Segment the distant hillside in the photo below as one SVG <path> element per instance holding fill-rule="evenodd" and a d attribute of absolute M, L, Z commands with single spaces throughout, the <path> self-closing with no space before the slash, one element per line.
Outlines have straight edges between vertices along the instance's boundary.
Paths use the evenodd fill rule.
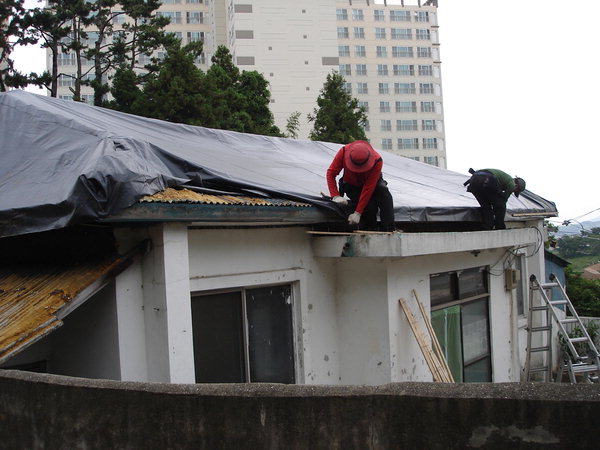
<path fill-rule="evenodd" d="M 589 231 L 593 228 L 597 228 L 600 227 L 600 221 L 585 221 L 581 222 L 581 226 L 578 222 L 572 222 L 570 225 L 566 226 L 559 225 L 558 230 L 556 234 L 559 238 L 566 235 L 570 235 L 571 236 L 576 235 L 580 235 L 582 230 Z"/>

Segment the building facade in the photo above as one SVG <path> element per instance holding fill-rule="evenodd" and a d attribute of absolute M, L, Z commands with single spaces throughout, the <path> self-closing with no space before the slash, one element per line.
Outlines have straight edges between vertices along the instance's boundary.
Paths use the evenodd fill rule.
<path fill-rule="evenodd" d="M 229 48 L 240 70 L 259 71 L 269 83 L 272 96 L 270 108 L 280 129 L 284 129 L 288 118 L 295 112 L 301 112 L 299 138 L 307 138 L 312 126 L 306 116 L 316 108 L 316 100 L 329 73 L 336 70 L 346 78 L 348 91 L 367 109 L 367 136 L 375 148 L 388 151 L 439 167 L 446 168 L 443 103 L 436 1 L 414 0 L 393 1 L 375 0 L 306 0 L 299 2 L 276 0 L 164 0 L 158 13 L 172 19 L 167 29 L 175 33 L 184 44 L 199 40 L 204 41 L 204 53 L 198 61 L 199 67 L 206 71 L 217 46 L 224 45 Z M 70 75 L 75 72 L 74 58 L 65 53 L 59 61 L 61 71 Z M 59 96 L 69 100 L 72 76 L 61 77 Z M 91 89 L 87 87 L 82 98 L 90 103 L 93 99 Z"/>

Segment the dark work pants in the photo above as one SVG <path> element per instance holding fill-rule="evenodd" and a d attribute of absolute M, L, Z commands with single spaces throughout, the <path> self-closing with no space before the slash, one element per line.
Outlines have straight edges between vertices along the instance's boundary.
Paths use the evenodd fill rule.
<path fill-rule="evenodd" d="M 507 200 L 498 179 L 492 173 L 478 171 L 473 174 L 470 180 L 469 186 L 467 190 L 473 194 L 481 207 L 482 223 L 485 229 L 489 230 L 494 229 L 506 229 L 504 219 L 506 211 L 506 204 Z"/>
<path fill-rule="evenodd" d="M 395 227 L 393 200 L 392 196 L 387 187 L 387 183 L 381 176 L 372 195 L 361 216 L 361 220 L 359 225 L 360 229 L 375 231 L 377 230 L 386 231 L 394 231 Z M 341 195 L 346 194 L 350 200 L 349 205 L 350 213 L 354 212 L 359 200 L 362 188 L 346 183 L 341 179 L 339 184 Z M 382 225 L 378 229 L 377 222 L 377 215 L 378 209 Z"/>

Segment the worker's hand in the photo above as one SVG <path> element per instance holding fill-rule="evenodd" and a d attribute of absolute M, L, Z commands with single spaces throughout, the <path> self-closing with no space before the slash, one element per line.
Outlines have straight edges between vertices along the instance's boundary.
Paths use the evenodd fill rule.
<path fill-rule="evenodd" d="M 361 216 L 361 213 L 355 212 L 354 211 L 348 218 L 348 223 L 351 225 L 355 225 L 359 224 Z"/>
<path fill-rule="evenodd" d="M 341 196 L 336 196 L 332 198 L 332 202 L 333 201 L 339 205 L 342 206 L 344 206 L 348 204 L 348 200 L 345 198 Z"/>

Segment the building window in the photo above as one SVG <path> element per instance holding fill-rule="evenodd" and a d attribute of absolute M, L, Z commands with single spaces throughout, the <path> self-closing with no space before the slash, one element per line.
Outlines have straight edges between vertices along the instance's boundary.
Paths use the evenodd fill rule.
<path fill-rule="evenodd" d="M 340 75 L 345 76 L 350 76 L 351 74 L 351 65 L 349 64 L 342 64 L 340 65 L 339 66 L 339 71 Z"/>
<path fill-rule="evenodd" d="M 418 129 L 417 126 L 417 120 L 397 120 L 396 123 L 396 130 L 399 131 L 415 131 Z"/>
<path fill-rule="evenodd" d="M 425 11 L 417 11 L 415 14 L 415 21 L 418 22 L 429 22 L 429 12 Z"/>
<path fill-rule="evenodd" d="M 431 65 L 419 65 L 418 68 L 418 74 L 421 76 L 432 76 L 433 74 L 433 69 Z"/>
<path fill-rule="evenodd" d="M 417 57 L 422 58 L 431 58 L 431 48 L 429 47 L 417 47 Z"/>
<path fill-rule="evenodd" d="M 204 0 L 186 0 L 186 4 L 203 4 L 204 2 Z"/>
<path fill-rule="evenodd" d="M 387 83 L 379 83 L 378 86 L 378 90 L 379 94 L 389 94 L 389 84 Z"/>
<path fill-rule="evenodd" d="M 116 11 L 112 14 L 114 14 L 112 18 L 112 23 L 116 25 L 121 25 L 125 23 L 126 21 L 126 16 L 124 12 L 120 11 Z M 158 12 L 157 15 L 158 17 Z"/>
<path fill-rule="evenodd" d="M 380 123 L 380 131 L 384 132 L 391 131 L 392 129 L 391 124 L 391 120 L 381 120 Z"/>
<path fill-rule="evenodd" d="M 344 85 L 344 87 L 345 91 L 349 94 L 352 94 L 352 84 L 350 82 L 346 82 Z"/>
<path fill-rule="evenodd" d="M 421 108 L 421 112 L 435 112 L 435 107 L 434 102 L 430 101 L 425 101 L 427 102 L 421 102 L 420 106 Z"/>
<path fill-rule="evenodd" d="M 390 10 L 390 21 L 405 22 L 411 22 L 410 11 L 402 10 Z"/>
<path fill-rule="evenodd" d="M 350 48 L 348 45 L 344 45 L 342 46 L 338 46 L 338 56 L 341 57 L 349 57 L 350 55 Z"/>
<path fill-rule="evenodd" d="M 396 112 L 414 113 L 417 112 L 416 103 L 417 102 L 411 101 L 398 101 L 396 102 L 395 103 L 395 108 Z"/>
<path fill-rule="evenodd" d="M 358 83 L 357 84 L 357 93 L 360 94 L 368 94 L 368 86 L 366 82 L 360 82 Z"/>
<path fill-rule="evenodd" d="M 436 121 L 434 120 L 422 120 L 422 130 L 425 131 L 435 131 L 436 129 Z"/>
<path fill-rule="evenodd" d="M 352 16 L 353 20 L 358 21 L 363 21 L 364 19 L 363 10 L 361 9 L 353 9 L 352 12 Z"/>
<path fill-rule="evenodd" d="M 364 39 L 365 37 L 364 28 L 362 27 L 354 27 L 354 38 L 359 39 Z"/>
<path fill-rule="evenodd" d="M 386 113 L 390 112 L 390 103 L 387 101 L 384 101 L 380 102 L 380 112 L 382 113 Z M 390 126 L 391 128 L 391 125 Z"/>
<path fill-rule="evenodd" d="M 386 76 L 389 74 L 388 71 L 388 66 L 385 64 L 378 64 L 377 67 L 377 74 L 380 76 Z"/>
<path fill-rule="evenodd" d="M 377 21 L 385 21 L 385 11 L 383 10 L 374 10 L 374 20 Z"/>
<path fill-rule="evenodd" d="M 192 11 L 193 12 L 188 11 L 187 13 L 186 11 L 186 23 L 191 24 L 202 24 L 203 22 L 203 14 L 202 12 L 198 12 Z"/>
<path fill-rule="evenodd" d="M 292 289 L 290 284 L 285 285 L 236 290 L 230 292 L 202 295 L 194 295 L 191 302 L 193 331 L 194 363 L 197 383 L 233 383 L 254 382 L 295 383 L 294 344 L 292 314 Z"/>
<path fill-rule="evenodd" d="M 188 43 L 193 42 L 204 41 L 204 32 L 187 32 L 187 39 Z"/>
<path fill-rule="evenodd" d="M 59 66 L 68 65 L 75 65 L 76 61 L 75 54 L 73 53 L 58 53 L 57 56 L 57 63 Z"/>
<path fill-rule="evenodd" d="M 414 94 L 416 93 L 415 84 L 416 83 L 394 83 L 394 90 L 395 94 Z"/>
<path fill-rule="evenodd" d="M 156 14 L 157 17 L 168 17 L 170 20 L 170 24 L 181 24 L 182 22 L 181 16 L 181 12 L 177 11 L 178 12 L 164 11 L 157 11 Z"/>
<path fill-rule="evenodd" d="M 412 58 L 413 56 L 413 48 L 411 47 L 397 46 L 393 46 L 392 49 L 392 56 L 395 58 L 408 57 Z"/>
<path fill-rule="evenodd" d="M 365 46 L 355 46 L 355 56 L 358 57 L 366 57 L 366 53 Z"/>
<path fill-rule="evenodd" d="M 356 75 L 366 76 L 367 74 L 367 68 L 366 64 L 356 64 L 355 69 Z"/>
<path fill-rule="evenodd" d="M 425 149 L 437 149 L 437 138 L 423 138 L 422 144 L 422 148 Z"/>
<path fill-rule="evenodd" d="M 338 27 L 337 30 L 337 36 L 342 39 L 345 38 L 349 38 L 349 36 L 348 27 Z"/>
<path fill-rule="evenodd" d="M 425 156 L 423 160 L 427 164 L 435 166 L 439 166 L 438 159 L 438 157 L 436 156 Z"/>
<path fill-rule="evenodd" d="M 359 101 L 358 104 L 358 106 L 364 110 L 364 112 L 368 112 L 369 110 L 369 105 L 367 101 Z M 365 125 L 365 129 L 368 129 L 367 125 L 366 127 Z"/>
<path fill-rule="evenodd" d="M 391 39 L 400 40 L 412 40 L 412 31 L 411 29 L 401 28 L 392 28 L 391 31 Z"/>
<path fill-rule="evenodd" d="M 420 83 L 420 91 L 418 91 L 422 94 L 433 94 L 434 92 L 434 87 L 433 83 Z"/>
<path fill-rule="evenodd" d="M 366 131 L 370 131 L 370 123 L 367 119 L 364 123 L 364 130 Z"/>
<path fill-rule="evenodd" d="M 431 321 L 437 337 L 444 352 L 446 359 L 456 382 L 492 382 L 491 361 L 488 273 L 486 268 L 481 267 L 452 272 L 430 275 Z M 430 164 L 433 160 L 425 156 L 424 161 Z"/>
<path fill-rule="evenodd" d="M 428 29 L 417 29 L 416 32 L 416 39 L 419 40 L 430 40 L 430 30 Z"/>
<path fill-rule="evenodd" d="M 397 140 L 398 144 L 398 149 L 401 150 L 414 150 L 419 148 L 418 143 L 418 139 L 416 138 L 400 138 Z"/>
<path fill-rule="evenodd" d="M 384 150 L 391 150 L 393 149 L 392 144 L 392 139 L 390 138 L 383 138 L 381 141 L 381 149 Z"/>
<path fill-rule="evenodd" d="M 376 49 L 376 56 L 379 57 L 387 57 L 387 48 L 384 46 L 377 46 Z"/>
<path fill-rule="evenodd" d="M 346 9 L 337 9 L 336 12 L 337 20 L 342 21 L 347 21 L 348 19 L 348 13 Z"/>
<path fill-rule="evenodd" d="M 393 71 L 395 76 L 413 76 L 415 75 L 414 66 L 412 65 L 393 65 Z"/>
<path fill-rule="evenodd" d="M 386 29 L 384 28 L 376 27 L 375 31 L 375 35 L 376 39 L 387 39 L 386 36 Z"/>

